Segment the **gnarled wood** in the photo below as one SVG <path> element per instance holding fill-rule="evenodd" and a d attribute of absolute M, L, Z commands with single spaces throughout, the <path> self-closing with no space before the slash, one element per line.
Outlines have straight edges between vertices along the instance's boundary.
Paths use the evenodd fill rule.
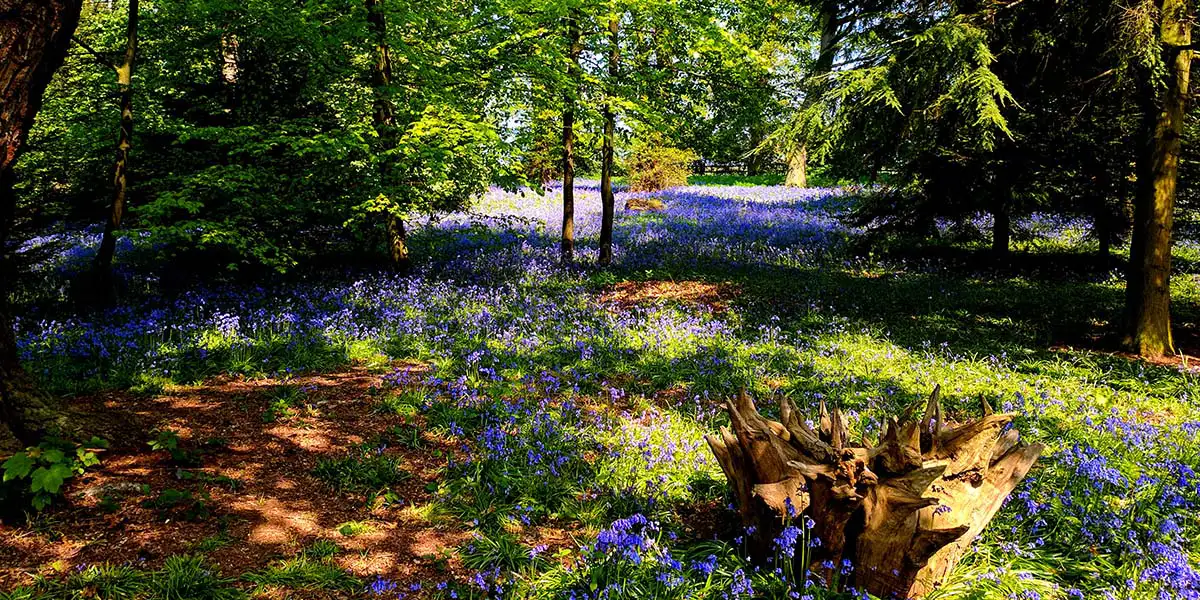
<path fill-rule="evenodd" d="M 821 401 L 816 431 L 802 418 L 788 399 L 780 402 L 780 422 L 764 418 L 744 391 L 727 406 L 732 426 L 706 438 L 734 491 L 743 524 L 754 531 L 750 544 L 757 559 L 772 555 L 773 542 L 790 518 L 802 513 L 813 520 L 812 536 L 822 541 L 806 555 L 811 562 L 806 567 L 830 581 L 844 559 L 853 562 L 854 572 L 840 583 L 862 589 L 882 598 L 918 598 L 938 587 L 1041 454 L 1041 444 L 1024 445 L 1010 425 L 1014 414 L 996 414 L 984 400 L 981 418 L 964 423 L 952 423 L 942 411 L 939 388 L 934 390 L 920 419 L 913 418 L 911 408 L 899 419 L 891 418 L 879 443 L 852 442 L 847 422 L 838 407 L 831 410 Z"/>

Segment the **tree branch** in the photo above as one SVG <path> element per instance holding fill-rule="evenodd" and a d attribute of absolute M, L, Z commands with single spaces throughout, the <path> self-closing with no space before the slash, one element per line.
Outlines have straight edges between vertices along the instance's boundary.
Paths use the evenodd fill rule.
<path fill-rule="evenodd" d="M 78 45 L 90 54 L 94 58 L 103 65 L 116 70 L 117 66 L 116 64 L 99 52 L 95 50 L 79 38 L 72 35 L 72 40 Z"/>

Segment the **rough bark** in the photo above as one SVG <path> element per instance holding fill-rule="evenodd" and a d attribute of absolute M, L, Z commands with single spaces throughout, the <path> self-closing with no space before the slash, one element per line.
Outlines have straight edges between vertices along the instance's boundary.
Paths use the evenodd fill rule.
<path fill-rule="evenodd" d="M 570 262 L 574 255 L 574 172 L 575 168 L 574 149 L 575 134 L 574 130 L 575 112 L 575 100 L 579 75 L 579 59 L 582 49 L 579 15 L 573 11 L 567 20 L 567 34 L 569 49 L 567 80 L 571 88 L 564 93 L 563 126 L 562 131 L 563 152 L 562 156 L 563 166 L 563 185 L 562 189 L 563 209 L 561 251 L 563 262 Z"/>
<path fill-rule="evenodd" d="M 602 265 L 609 265 L 612 261 L 612 242 L 615 211 L 615 198 L 612 187 L 612 174 L 614 162 L 615 112 L 611 99 L 606 102 L 603 112 L 604 124 L 602 147 L 602 165 L 601 184 L 602 214 L 598 262 Z M 608 73 L 611 81 L 610 85 L 614 85 L 619 74 L 619 16 L 611 16 L 608 23 L 610 42 L 608 61 Z"/>
<path fill-rule="evenodd" d="M 1147 176 L 1145 182 L 1139 182 L 1134 235 L 1135 249 L 1131 249 L 1131 265 L 1127 279 L 1129 327 L 1127 342 L 1131 350 L 1145 357 L 1158 357 L 1174 351 L 1170 322 L 1170 275 L 1173 214 L 1190 75 L 1192 15 L 1187 0 L 1164 0 L 1162 4 L 1160 30 L 1166 72 L 1166 86 L 1153 104 L 1155 116 L 1152 142 L 1144 156 L 1147 163 L 1139 174 Z"/>
<path fill-rule="evenodd" d="M 20 364 L 8 302 L 11 270 L 7 264 L 7 242 L 12 229 L 16 203 L 13 168 L 40 107 L 45 90 L 55 72 L 63 63 L 71 37 L 78 23 L 82 0 L 0 0 L 0 262 L 0 324 L 0 423 L 8 429 L 23 443 L 33 443 L 47 433 L 53 433 L 64 426 L 65 413 L 58 402 L 39 392 Z"/>
<path fill-rule="evenodd" d="M 793 187 L 803 188 L 807 187 L 807 147 L 803 146 L 798 150 L 789 154 L 788 159 L 788 168 L 785 180 L 785 185 Z"/>
<path fill-rule="evenodd" d="M 133 118 L 132 101 L 132 79 L 137 46 L 138 0 L 129 0 L 125 51 L 122 63 L 116 69 L 120 110 L 120 129 L 114 165 L 113 196 L 100 247 L 95 260 L 96 282 L 103 297 L 112 300 L 115 290 L 112 279 L 112 263 L 115 252 L 116 234 L 122 224 L 128 187 L 128 161 L 132 143 Z"/>
<path fill-rule="evenodd" d="M 392 80 L 392 64 L 387 36 L 386 16 L 381 0 L 365 0 L 369 28 L 376 46 L 376 59 L 372 66 L 372 81 L 374 89 L 374 101 L 373 124 L 384 147 L 390 147 L 394 140 L 396 125 L 395 110 L 390 98 L 388 89 Z M 390 211 L 386 215 L 386 239 L 389 258 L 393 267 L 401 271 L 406 271 L 412 266 L 406 242 L 406 232 L 402 217 L 394 212 Z M 387 181 L 387 166 L 381 166 L 383 180 Z"/>
<path fill-rule="evenodd" d="M 745 392 L 727 405 L 732 425 L 706 438 L 734 491 L 743 525 L 756 527 L 751 544 L 757 556 L 771 555 L 774 540 L 792 514 L 804 514 L 813 520 L 812 535 L 823 542 L 809 552 L 796 554 L 811 561 L 796 567 L 807 568 L 832 582 L 832 571 L 823 564 L 841 565 L 843 560 L 853 561 L 853 574 L 839 582 L 884 598 L 920 598 L 938 587 L 1038 458 L 1043 448 L 1040 444 L 1024 445 L 1015 430 L 1005 430 L 1015 415 L 994 413 L 985 400 L 982 418 L 957 425 L 944 418 L 937 390 L 933 391 L 921 420 L 911 418 L 911 409 L 900 419 L 891 419 L 879 444 L 851 442 L 847 425 L 839 410 L 827 411 L 822 401 L 819 427 L 814 431 L 785 398 L 780 403 L 780 422 L 763 418 Z"/>

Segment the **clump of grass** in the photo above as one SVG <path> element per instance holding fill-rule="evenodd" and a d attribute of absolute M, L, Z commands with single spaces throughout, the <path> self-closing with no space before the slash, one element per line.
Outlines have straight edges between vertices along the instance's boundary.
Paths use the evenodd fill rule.
<path fill-rule="evenodd" d="M 363 589 L 363 582 L 326 559 L 316 558 L 305 553 L 298 556 L 280 561 L 261 570 L 245 574 L 242 579 L 255 585 L 255 594 L 261 594 L 269 587 L 278 587 L 301 591 L 319 590 L 350 593 Z"/>
<path fill-rule="evenodd" d="M 536 565 L 543 565 L 547 562 L 534 549 L 524 545 L 512 535 L 505 532 L 489 534 L 477 534 L 475 538 L 460 547 L 459 552 L 463 565 L 470 569 L 481 571 L 498 567 L 510 572 L 517 572 Z"/>
<path fill-rule="evenodd" d="M 405 387 L 398 390 L 384 393 L 375 401 L 374 411 L 383 414 L 393 414 L 408 417 L 418 414 L 422 406 L 429 402 L 425 390 L 412 387 Z"/>
<path fill-rule="evenodd" d="M 101 598 L 107 600 L 132 600 L 143 597 L 151 585 L 152 574 L 129 565 L 102 565 L 92 565 L 72 573 L 65 580 L 39 579 L 33 588 L 26 588 L 22 594 L 20 589 L 12 591 L 8 597 L 0 592 L 0 598 L 7 600 L 42 598 Z"/>
<path fill-rule="evenodd" d="M 342 535 L 348 537 L 352 537 L 363 534 L 372 532 L 376 530 L 375 526 L 370 523 L 361 521 L 349 521 L 338 526 L 337 531 Z"/>
<path fill-rule="evenodd" d="M 318 539 L 302 551 L 302 555 L 318 560 L 331 558 L 339 553 L 341 549 L 336 543 L 328 539 Z"/>
<path fill-rule="evenodd" d="M 363 447 L 343 457 L 321 459 L 314 470 L 314 475 L 333 488 L 340 491 L 362 493 L 374 493 L 382 491 L 395 484 L 410 478 L 411 474 L 401 468 L 401 458 L 383 453 L 383 448 L 367 448 Z"/>
<path fill-rule="evenodd" d="M 223 577 L 216 567 L 207 563 L 202 557 L 194 555 L 176 555 L 167 558 L 163 567 L 151 580 L 149 590 L 152 597 L 159 600 L 239 600 L 246 597 L 245 592 L 233 586 L 235 580 Z"/>
<path fill-rule="evenodd" d="M 147 499 L 142 502 L 144 507 L 157 509 L 161 519 L 176 518 L 192 521 L 202 521 L 212 516 L 212 499 L 206 490 L 195 491 L 169 488 L 160 491 L 156 497 Z"/>
<path fill-rule="evenodd" d="M 278 420 L 294 417 L 298 414 L 297 409 L 304 404 L 307 389 L 291 384 L 282 384 L 273 387 L 268 396 L 268 408 L 264 411 L 262 419 L 264 423 L 272 423 Z"/>

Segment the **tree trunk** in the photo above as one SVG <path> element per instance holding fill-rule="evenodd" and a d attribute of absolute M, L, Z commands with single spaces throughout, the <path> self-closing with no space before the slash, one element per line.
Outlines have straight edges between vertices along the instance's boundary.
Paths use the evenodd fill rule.
<path fill-rule="evenodd" d="M 599 257 L 598 262 L 602 265 L 609 265 L 612 261 L 612 242 L 615 212 L 615 198 L 612 187 L 612 174 L 614 162 L 615 114 L 611 99 L 606 102 L 604 110 L 604 124 L 602 154 L 601 192 L 602 206 L 602 218 L 599 245 Z M 608 72 L 610 79 L 610 86 L 614 86 L 619 74 L 619 16 L 613 15 L 609 20 L 610 46 Z"/>
<path fill-rule="evenodd" d="M 797 574 L 810 569 L 832 586 L 844 559 L 853 562 L 853 572 L 839 579 L 837 588 L 855 587 L 881 598 L 919 598 L 938 587 L 1042 453 L 1041 444 L 1023 445 L 1016 430 L 1006 429 L 1015 415 L 994 414 L 985 400 L 982 418 L 959 425 L 944 420 L 936 388 L 920 421 L 910 418 L 911 408 L 901 420 L 890 419 L 883 439 L 876 445 L 852 442 L 839 409 L 828 413 L 822 401 L 819 430 L 812 430 L 787 398 L 780 401 L 780 422 L 763 418 L 745 392 L 727 405 L 733 428 L 705 437 L 734 491 L 743 525 L 756 528 L 751 538 L 751 553 L 761 559 L 779 552 L 781 531 L 794 517 L 805 515 L 812 521 L 805 539 L 818 538 L 822 543 L 793 554 Z"/>
<path fill-rule="evenodd" d="M 817 59 L 813 66 L 813 70 L 804 86 L 803 111 L 811 108 L 825 91 L 827 83 L 823 78 L 831 72 L 837 51 L 838 31 L 842 23 L 838 14 L 838 3 L 833 1 L 824 1 L 819 8 L 818 21 L 821 29 Z M 788 155 L 788 168 L 785 184 L 794 187 L 807 187 L 807 174 L 808 146 L 807 142 Z"/>
<path fill-rule="evenodd" d="M 1149 178 L 1138 188 L 1137 209 L 1138 217 L 1135 221 L 1135 243 L 1138 247 L 1136 254 L 1131 248 L 1131 266 L 1127 299 L 1136 296 L 1129 309 L 1130 318 L 1127 342 L 1131 350 L 1144 357 L 1155 358 L 1174 351 L 1170 322 L 1170 278 L 1173 213 L 1192 56 L 1191 49 L 1191 16 L 1187 0 L 1163 0 L 1160 29 L 1165 63 L 1168 68 L 1166 86 L 1154 109 L 1156 114 L 1152 146 L 1145 156 L 1149 163 L 1143 171 Z"/>
<path fill-rule="evenodd" d="M 127 24 L 126 47 L 123 62 L 116 70 L 120 105 L 120 129 L 114 168 L 114 185 L 113 198 L 100 247 L 95 260 L 96 281 L 99 293 L 110 301 L 114 299 L 115 289 L 112 277 L 112 263 L 115 251 L 117 229 L 121 227 L 125 206 L 128 185 L 127 180 L 128 158 L 132 143 L 133 116 L 132 107 L 132 80 L 137 42 L 138 0 L 129 0 Z"/>
<path fill-rule="evenodd" d="M 391 101 L 388 88 L 392 80 L 392 65 L 387 34 L 386 16 L 381 0 L 365 0 L 369 27 L 376 45 L 376 59 L 372 66 L 372 81 L 374 88 L 374 105 L 373 122 L 381 142 L 385 148 L 391 148 L 396 132 L 396 121 L 394 107 Z M 411 266 L 406 240 L 406 232 L 402 217 L 391 209 L 386 215 L 386 236 L 389 258 L 393 267 L 400 271 L 407 271 Z M 381 164 L 381 179 L 386 183 L 388 179 L 388 167 Z"/>
<path fill-rule="evenodd" d="M 788 169 L 785 181 L 786 186 L 802 188 L 807 187 L 807 146 L 801 146 L 798 151 L 791 153 L 788 157 Z"/>
<path fill-rule="evenodd" d="M 1011 230 L 1011 219 L 1009 211 L 1002 203 L 998 203 L 992 210 L 993 221 L 992 242 L 992 253 L 998 257 L 1003 257 L 1008 255 L 1010 246 Z"/>
<path fill-rule="evenodd" d="M 563 126 L 562 132 L 563 150 L 563 185 L 562 189 L 563 207 L 561 250 L 563 262 L 573 261 L 574 249 L 574 143 L 575 100 L 579 74 L 579 58 L 582 51 L 579 17 L 577 11 L 572 11 L 567 23 L 567 33 L 569 45 L 569 57 L 567 80 L 572 89 L 568 89 L 564 95 Z"/>
<path fill-rule="evenodd" d="M 8 305 L 8 294 L 12 287 L 10 268 L 7 264 L 7 245 L 12 229 L 16 203 L 13 168 L 40 107 L 45 90 L 55 72 L 63 63 L 71 37 L 77 26 L 83 0 L 0 0 L 0 144 L 0 424 L 8 429 L 23 443 L 32 444 L 45 435 L 64 428 L 65 412 L 59 403 L 39 392 L 19 362 L 12 319 Z"/>

